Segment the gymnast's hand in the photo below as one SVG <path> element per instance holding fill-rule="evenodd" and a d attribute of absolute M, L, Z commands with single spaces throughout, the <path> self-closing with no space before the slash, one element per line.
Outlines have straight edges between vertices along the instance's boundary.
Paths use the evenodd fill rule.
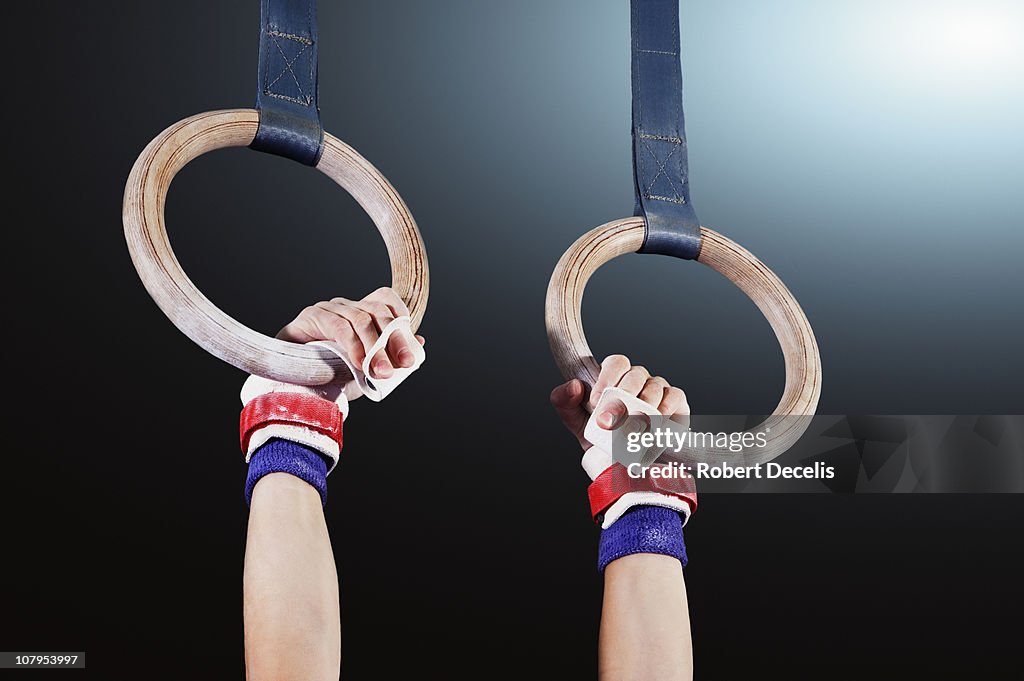
<path fill-rule="evenodd" d="M 663 377 L 653 377 L 643 366 L 632 366 L 628 358 L 622 355 L 611 355 L 602 362 L 600 374 L 584 406 L 586 391 L 583 382 L 578 379 L 573 379 L 555 388 L 550 397 L 552 404 L 568 429 L 579 441 L 585 451 L 593 445 L 584 439 L 583 434 L 589 417 L 588 410 L 595 409 L 605 388 L 617 387 L 657 408 L 661 414 L 672 417 L 689 415 L 689 408 L 684 391 L 672 386 Z M 626 407 L 621 401 L 616 400 L 605 406 L 597 418 L 598 425 L 605 430 L 615 430 L 629 413 Z"/>
<path fill-rule="evenodd" d="M 317 303 L 306 308 L 277 334 L 277 338 L 298 343 L 305 343 L 324 340 L 337 342 L 355 365 L 359 365 L 364 361 L 366 353 L 378 339 L 382 330 L 397 317 L 410 315 L 408 308 L 394 290 L 383 286 L 360 300 L 354 301 L 339 297 Z M 392 334 L 385 349 L 378 352 L 371 362 L 371 377 L 385 379 L 391 377 L 395 367 L 406 368 L 414 365 L 414 354 L 401 334 Z M 417 334 L 416 338 L 422 346 L 426 340 Z"/>

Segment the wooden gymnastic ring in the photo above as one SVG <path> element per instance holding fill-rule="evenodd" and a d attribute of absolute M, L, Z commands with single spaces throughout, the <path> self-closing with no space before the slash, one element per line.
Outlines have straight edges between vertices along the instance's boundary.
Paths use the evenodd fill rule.
<path fill-rule="evenodd" d="M 768 320 L 780 343 L 785 360 L 786 380 L 783 395 L 775 411 L 757 430 L 767 430 L 767 444 L 753 455 L 748 451 L 741 457 L 743 465 L 768 461 L 780 455 L 796 442 L 809 424 L 809 417 L 815 413 L 820 393 L 821 367 L 818 349 L 810 324 L 796 300 L 778 277 L 748 251 L 722 235 L 702 227 L 702 249 L 697 260 L 729 279 L 750 297 Z M 550 279 L 546 300 L 546 323 L 549 342 L 556 362 L 566 380 L 578 378 L 592 388 L 601 368 L 589 348 L 582 326 L 581 302 L 588 279 L 600 266 L 621 255 L 638 251 L 644 240 L 644 221 L 640 216 L 607 223 L 583 235 L 563 254 Z M 740 464 L 737 455 L 724 448 L 711 447 L 681 450 L 677 458 L 687 462 L 718 463 L 724 461 Z"/>
<path fill-rule="evenodd" d="M 343 362 L 325 349 L 278 340 L 252 330 L 221 311 L 200 292 L 184 272 L 172 250 L 165 227 L 164 206 L 168 187 L 178 171 L 195 158 L 214 149 L 249 146 L 256 134 L 260 117 L 256 110 L 244 109 L 201 113 L 170 126 L 148 144 L 137 160 L 126 183 L 122 220 L 131 257 L 148 292 L 166 315 L 182 332 L 207 351 L 243 371 L 295 384 L 316 385 L 351 376 Z M 330 134 L 325 134 L 322 156 L 316 167 L 355 198 L 376 224 L 385 242 L 391 263 L 392 286 L 410 309 L 412 330 L 416 330 L 424 314 L 428 296 L 429 276 L 424 244 L 413 217 L 395 189 L 380 172 L 354 150 Z"/>

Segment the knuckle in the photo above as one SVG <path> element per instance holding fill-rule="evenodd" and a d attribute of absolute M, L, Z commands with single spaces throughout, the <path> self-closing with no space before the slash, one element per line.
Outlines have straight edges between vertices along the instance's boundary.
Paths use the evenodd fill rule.
<path fill-rule="evenodd" d="M 664 392 L 664 387 L 655 382 L 647 381 L 641 391 L 641 394 L 649 397 L 662 396 Z"/>
<path fill-rule="evenodd" d="M 367 328 L 373 325 L 373 317 L 367 312 L 360 310 L 354 313 L 352 317 L 352 323 L 360 328 Z"/>
<path fill-rule="evenodd" d="M 397 299 L 397 295 L 391 287 L 380 287 L 367 296 L 367 299 L 385 300 L 386 301 Z"/>
<path fill-rule="evenodd" d="M 686 401 L 685 393 L 679 388 L 675 387 L 669 387 L 666 394 L 666 397 L 674 401 L 681 403 L 685 403 Z"/>
<path fill-rule="evenodd" d="M 391 309 L 386 304 L 379 302 L 371 302 L 369 305 L 369 309 L 373 315 L 379 318 L 389 318 L 392 316 Z"/>
<path fill-rule="evenodd" d="M 333 316 L 337 316 L 336 308 L 330 301 L 322 301 L 317 303 L 310 309 L 315 310 L 315 314 L 321 315 L 325 312 Z"/>
<path fill-rule="evenodd" d="M 629 360 L 625 355 L 617 354 L 607 356 L 601 365 L 605 368 L 612 368 L 629 367 Z"/>

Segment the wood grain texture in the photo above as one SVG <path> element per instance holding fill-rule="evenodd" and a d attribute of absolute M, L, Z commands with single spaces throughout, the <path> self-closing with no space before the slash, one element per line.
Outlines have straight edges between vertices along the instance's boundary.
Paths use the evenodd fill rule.
<path fill-rule="evenodd" d="M 164 219 L 164 208 L 168 187 L 179 170 L 201 154 L 220 148 L 249 146 L 257 132 L 259 117 L 255 110 L 243 109 L 201 113 L 172 125 L 150 142 L 137 159 L 126 184 L 123 208 L 125 234 L 131 256 L 146 289 L 168 318 L 188 337 L 215 356 L 247 372 L 295 384 L 316 385 L 350 377 L 345 364 L 327 350 L 279 340 L 254 331 L 222 312 L 198 290 L 182 269 L 170 245 Z M 326 133 L 323 154 L 317 168 L 355 198 L 375 223 L 386 244 L 391 263 L 392 286 L 409 307 L 414 331 L 418 327 L 426 309 L 429 287 L 429 274 L 424 244 L 413 217 L 399 195 L 378 170 L 347 145 Z"/>
<path fill-rule="evenodd" d="M 815 412 L 820 394 L 821 366 L 818 348 L 810 324 L 796 300 L 777 276 L 749 252 L 725 237 L 707 228 L 702 228 L 703 246 L 698 260 L 728 278 L 752 300 L 766 317 L 779 341 L 785 361 L 786 382 L 781 399 L 772 416 L 752 432 L 768 429 L 768 446 L 737 455 L 724 448 L 690 448 L 681 452 L 677 458 L 689 463 L 730 461 L 738 466 L 773 460 L 795 443 L 806 428 Z M 581 305 L 586 283 L 595 271 L 613 258 L 638 251 L 644 240 L 643 218 L 634 217 L 606 223 L 582 236 L 563 254 L 550 279 L 546 302 L 546 323 L 549 342 L 556 362 L 566 380 L 577 377 L 590 386 L 594 385 L 600 370 L 599 363 L 590 350 L 582 326 Z"/>

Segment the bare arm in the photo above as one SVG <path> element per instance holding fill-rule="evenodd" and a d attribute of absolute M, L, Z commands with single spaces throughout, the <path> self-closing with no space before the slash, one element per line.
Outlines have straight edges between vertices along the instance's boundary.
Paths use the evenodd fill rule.
<path fill-rule="evenodd" d="M 316 451 L 294 442 L 311 442 L 293 431 L 294 440 L 281 431 L 252 452 L 246 490 L 252 490 L 243 582 L 246 671 L 250 681 L 318 681 L 339 679 L 341 657 L 339 591 L 336 568 L 323 510 L 328 464 L 337 459 L 341 441 Z M 409 314 L 405 305 L 392 289 L 380 289 L 358 301 L 337 298 L 305 308 L 277 337 L 299 343 L 328 339 L 339 344 L 357 365 L 378 339 L 381 330 L 397 317 Z M 410 367 L 414 357 L 406 341 L 396 334 L 372 361 L 372 376 L 380 378 L 391 376 L 395 367 Z M 343 385 L 329 384 L 309 393 L 322 402 L 343 401 Z M 280 388 L 263 379 L 249 378 L 272 394 Z"/>
<path fill-rule="evenodd" d="M 641 553 L 623 557 L 611 562 L 605 570 L 605 584 L 599 643 L 599 680 L 606 681 L 642 680 L 646 681 L 689 680 L 693 676 L 692 650 L 687 600 L 681 563 L 675 558 L 658 554 Z"/>
<path fill-rule="evenodd" d="M 637 681 L 686 680 L 693 678 L 693 667 L 689 615 L 681 561 L 677 557 L 655 553 L 633 553 L 613 560 L 606 567 L 599 645 L 599 678 L 603 681 Z M 661 378 L 653 377 L 642 367 L 635 367 L 622 355 L 612 355 L 603 362 L 600 374 L 588 399 L 583 383 L 575 379 L 555 388 L 550 399 L 568 429 L 576 436 L 585 451 L 592 446 L 582 435 L 589 416 L 583 401 L 589 399 L 589 409 L 595 409 L 604 388 L 618 387 L 658 408 L 660 413 L 667 416 L 689 415 L 689 408 L 684 393 Z M 596 416 L 598 424 L 605 429 L 617 428 L 627 411 L 620 401 Z"/>
<path fill-rule="evenodd" d="M 313 681 L 338 679 L 340 666 L 340 618 L 337 573 L 319 494 L 307 483 L 286 473 L 273 473 L 262 478 L 255 486 L 251 502 L 244 571 L 244 618 L 247 679 L 254 681 Z"/>

